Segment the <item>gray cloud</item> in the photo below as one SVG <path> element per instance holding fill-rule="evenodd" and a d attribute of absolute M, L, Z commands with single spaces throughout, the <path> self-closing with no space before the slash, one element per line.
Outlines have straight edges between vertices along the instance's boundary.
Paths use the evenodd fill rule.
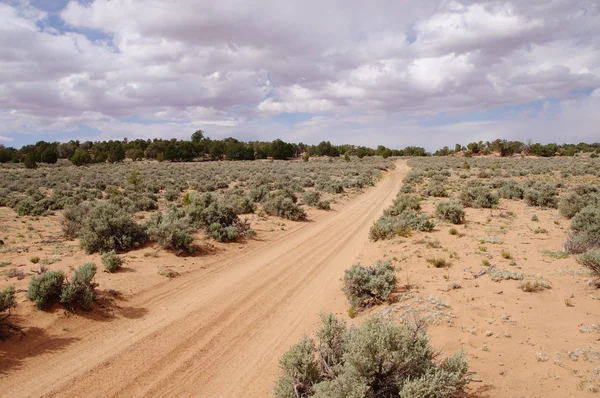
<path fill-rule="evenodd" d="M 564 101 L 552 124 L 538 116 L 527 123 L 543 123 L 551 132 L 541 138 L 567 139 L 556 128 L 565 120 L 576 123 L 574 129 L 588 135 L 589 128 L 583 124 L 592 108 L 571 101 L 571 91 L 600 88 L 600 6 L 593 0 L 473 1 L 421 0 L 376 2 L 330 0 L 291 2 L 225 0 L 218 2 L 188 0 L 168 1 L 96 0 L 90 3 L 71 1 L 59 16 L 74 32 L 61 32 L 44 24 L 48 16 L 22 0 L 0 6 L 0 133 L 7 135 L 35 131 L 69 131 L 84 123 L 108 136 L 187 136 L 193 127 L 204 127 L 214 136 L 229 134 L 240 137 L 320 140 L 326 134 L 339 141 L 372 144 L 374 137 L 393 146 L 432 143 L 430 136 L 455 141 L 479 135 L 473 131 L 485 127 L 491 134 L 516 135 L 524 119 L 517 118 L 480 124 L 460 123 L 435 129 L 421 129 L 415 118 L 439 114 L 460 114 L 554 98 Z M 270 120 L 273 115 L 296 112 L 311 113 L 314 117 L 301 125 L 285 126 Z M 151 126 L 118 121 L 133 115 L 163 123 Z M 97 39 L 76 31 L 101 32 L 105 38 Z M 577 108 L 578 118 L 570 117 Z"/>

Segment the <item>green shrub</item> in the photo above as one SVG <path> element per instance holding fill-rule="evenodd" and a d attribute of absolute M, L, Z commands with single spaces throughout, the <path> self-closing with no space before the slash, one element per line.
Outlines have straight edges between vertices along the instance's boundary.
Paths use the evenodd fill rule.
<path fill-rule="evenodd" d="M 331 208 L 331 202 L 328 200 L 322 200 L 320 201 L 319 201 L 316 207 L 319 209 L 324 210 L 330 210 Z"/>
<path fill-rule="evenodd" d="M 293 197 L 287 195 L 279 194 L 279 190 L 278 193 L 271 193 L 268 198 L 262 203 L 263 209 L 267 214 L 284 218 L 294 221 L 305 220 L 306 216 L 304 209 L 297 204 Z"/>
<path fill-rule="evenodd" d="M 526 203 L 531 206 L 535 206 L 552 208 L 556 208 L 558 203 L 558 193 L 555 184 L 545 183 L 536 183 L 531 187 L 525 190 L 524 194 L 524 198 Z"/>
<path fill-rule="evenodd" d="M 104 252 L 115 250 L 125 250 L 142 245 L 147 239 L 147 235 L 143 226 L 136 223 L 133 219 L 131 213 L 111 203 L 103 203 L 95 203 L 83 218 L 81 228 L 78 234 L 81 246 L 87 253 Z"/>
<path fill-rule="evenodd" d="M 508 180 L 499 188 L 498 193 L 501 198 L 510 199 L 523 199 L 524 192 L 523 188 L 519 184 L 519 183 L 513 180 Z"/>
<path fill-rule="evenodd" d="M 320 193 L 317 191 L 305 191 L 303 194 L 303 199 L 306 205 L 313 207 L 317 207 L 319 203 L 320 199 Z"/>
<path fill-rule="evenodd" d="M 203 228 L 208 235 L 218 241 L 224 242 L 233 241 L 243 236 L 251 236 L 254 232 L 247 223 L 243 222 L 239 219 L 238 214 L 232 205 L 223 201 L 218 200 L 209 194 L 199 195 L 192 196 L 190 205 L 188 208 L 188 214 L 191 224 L 195 228 Z M 252 206 L 252 211 L 254 211 L 254 205 L 248 201 L 246 203 Z"/>
<path fill-rule="evenodd" d="M 600 208 L 593 206 L 586 206 L 573 217 L 571 221 L 571 229 L 576 232 L 579 233 L 585 232 L 596 238 L 600 238 Z"/>
<path fill-rule="evenodd" d="M 25 197 L 18 202 L 15 208 L 16 211 L 19 216 L 40 216 L 46 214 L 47 210 L 42 201 L 36 202 L 34 198 L 29 197 Z"/>
<path fill-rule="evenodd" d="M 168 202 L 173 202 L 177 200 L 179 196 L 179 190 L 171 187 L 171 188 L 166 189 L 163 196 Z"/>
<path fill-rule="evenodd" d="M 38 256 L 33 256 L 35 257 L 31 257 L 29 260 L 31 263 L 36 264 L 40 262 L 40 257 Z"/>
<path fill-rule="evenodd" d="M 408 172 L 403 180 L 404 185 L 405 184 L 413 184 L 411 183 L 419 184 L 423 182 L 423 172 L 422 172 L 418 170 L 412 170 Z"/>
<path fill-rule="evenodd" d="M 236 214 L 245 214 L 254 213 L 256 207 L 251 198 L 245 195 L 241 189 L 232 189 L 225 192 L 224 199 L 225 204 L 229 206 L 234 210 Z"/>
<path fill-rule="evenodd" d="M 88 151 L 81 148 L 78 148 L 71 157 L 70 159 L 72 163 L 76 166 L 81 166 L 89 164 L 92 161 L 91 156 Z"/>
<path fill-rule="evenodd" d="M 95 295 L 94 288 L 98 285 L 92 282 L 95 276 L 97 269 L 95 263 L 89 262 L 82 265 L 75 271 L 71 282 L 63 286 L 60 296 L 60 302 L 66 307 L 71 310 L 75 310 L 75 305 L 78 304 L 85 311 L 89 310 L 96 297 Z"/>
<path fill-rule="evenodd" d="M 498 204 L 499 200 L 498 196 L 490 191 L 490 189 L 482 185 L 469 184 L 462 189 L 460 195 L 460 200 L 462 204 L 466 207 L 481 208 L 491 208 Z"/>
<path fill-rule="evenodd" d="M 392 205 L 384 211 L 384 215 L 390 215 L 394 216 L 398 215 L 407 210 L 421 211 L 420 200 L 416 195 L 403 194 L 399 193 L 395 199 Z"/>
<path fill-rule="evenodd" d="M 454 200 L 440 202 L 436 207 L 436 216 L 441 219 L 447 221 L 451 222 L 455 224 L 460 224 L 464 222 L 465 216 L 464 208 L 461 204 Z"/>
<path fill-rule="evenodd" d="M 427 196 L 440 197 L 446 197 L 449 195 L 448 194 L 445 189 L 443 183 L 439 182 L 441 181 L 434 180 L 432 181 L 431 181 L 423 192 L 423 194 Z"/>
<path fill-rule="evenodd" d="M 587 268 L 591 270 L 594 276 L 600 278 L 600 249 L 592 249 L 580 255 L 577 261 L 582 265 Z"/>
<path fill-rule="evenodd" d="M 394 267 L 390 259 L 384 262 L 378 261 L 374 267 L 365 267 L 360 264 L 355 264 L 349 269 L 345 271 L 343 290 L 353 307 L 357 309 L 364 308 L 383 302 L 388 299 L 397 282 Z"/>
<path fill-rule="evenodd" d="M 266 185 L 260 185 L 251 189 L 249 195 L 251 200 L 255 203 L 259 203 L 266 199 L 271 191 L 270 187 L 269 186 L 265 184 Z"/>
<path fill-rule="evenodd" d="M 154 194 L 150 193 L 142 194 L 135 193 L 128 196 L 131 201 L 132 211 L 150 211 L 158 209 L 158 198 Z"/>
<path fill-rule="evenodd" d="M 415 193 L 415 188 L 411 185 L 403 185 L 400 190 L 400 193 L 407 194 Z"/>
<path fill-rule="evenodd" d="M 0 292 L 0 313 L 11 309 L 12 308 L 16 307 L 15 289 L 12 285 L 7 288 L 1 291 Z"/>
<path fill-rule="evenodd" d="M 586 192 L 582 187 L 578 191 L 577 188 L 574 192 L 570 192 L 560 197 L 558 204 L 558 209 L 561 215 L 568 218 L 574 217 L 579 211 L 588 206 L 600 207 L 600 194 L 594 191 L 590 192 Z"/>
<path fill-rule="evenodd" d="M 51 305 L 55 302 L 59 300 L 61 293 L 65 276 L 62 271 L 49 271 L 31 279 L 26 296 L 29 300 L 34 301 L 39 309 L 44 309 Z"/>
<path fill-rule="evenodd" d="M 192 228 L 189 220 L 186 216 L 184 211 L 173 209 L 166 213 L 158 212 L 153 213 L 146 225 L 147 234 L 150 239 L 156 242 L 164 249 L 174 251 L 177 255 L 186 254 L 192 254 L 194 250 L 192 243 L 193 241 Z"/>
<path fill-rule="evenodd" d="M 64 235 L 69 238 L 76 238 L 83 225 L 83 220 L 85 216 L 89 211 L 91 207 L 90 203 L 85 202 L 79 205 L 73 205 L 65 207 L 63 212 L 63 216 L 60 222 L 62 230 Z"/>
<path fill-rule="evenodd" d="M 319 366 L 315 358 L 315 353 L 316 349 L 314 341 L 306 336 L 304 336 L 299 343 L 292 346 L 280 359 L 279 364 L 284 374 L 276 383 L 274 394 L 277 398 L 284 398 L 307 397 L 311 395 L 313 391 L 313 386 L 319 382 L 320 378 Z"/>
<path fill-rule="evenodd" d="M 24 159 L 24 166 L 28 169 L 35 169 L 38 167 L 36 161 L 36 157 L 34 152 L 31 152 L 27 154 Z"/>
<path fill-rule="evenodd" d="M 321 315 L 322 325 L 317 334 L 317 342 L 306 336 L 282 356 L 279 363 L 283 373 L 276 383 L 274 395 L 278 398 L 292 398 L 303 397 L 326 398 L 370 397 L 447 398 L 459 396 L 469 381 L 467 363 L 462 352 L 440 362 L 436 361 L 436 351 L 431 348 L 426 333 L 420 328 L 407 325 L 396 325 L 383 317 L 375 316 L 369 318 L 360 326 L 348 329 L 345 323 L 330 315 Z"/>
<path fill-rule="evenodd" d="M 118 256 L 115 250 L 105 253 L 101 256 L 101 260 L 104 267 L 107 272 L 112 273 L 118 270 L 122 266 L 123 262 L 122 258 Z"/>
<path fill-rule="evenodd" d="M 397 236 L 406 236 L 410 235 L 411 231 L 431 231 L 435 226 L 435 225 L 427 214 L 420 214 L 414 210 L 405 210 L 405 211 L 395 216 L 383 214 L 374 224 L 369 231 L 369 238 L 374 241 L 385 239 L 391 239 Z"/>

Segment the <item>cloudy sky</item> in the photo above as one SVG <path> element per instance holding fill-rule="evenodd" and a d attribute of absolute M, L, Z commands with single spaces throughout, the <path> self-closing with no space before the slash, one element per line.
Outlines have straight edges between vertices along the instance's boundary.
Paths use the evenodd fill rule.
<path fill-rule="evenodd" d="M 431 150 L 447 145 L 500 138 L 553 142 L 600 141 L 600 1 L 592 0 L 447 1 L 443 0 L 290 0 L 282 1 L 250 0 L 0 0 L 0 144 L 17 146 L 43 140 L 138 138 L 187 138 L 199 128 L 212 138 L 234 137 L 245 140 L 271 140 L 278 137 L 287 141 L 313 143 L 323 140 L 372 146 L 382 144 L 396 148 L 415 144 Z"/>

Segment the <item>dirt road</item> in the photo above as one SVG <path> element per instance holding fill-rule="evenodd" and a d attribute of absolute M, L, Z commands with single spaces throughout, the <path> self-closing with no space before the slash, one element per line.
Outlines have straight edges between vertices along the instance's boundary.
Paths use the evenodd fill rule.
<path fill-rule="evenodd" d="M 397 169 L 386 174 L 376 187 L 355 198 L 339 211 L 333 211 L 314 222 L 307 222 L 284 237 L 248 250 L 233 253 L 224 261 L 167 282 L 133 297 L 127 304 L 128 310 L 122 316 L 103 322 L 77 319 L 67 337 L 42 336 L 37 344 L 25 344 L 18 358 L 4 357 L 5 366 L 0 371 L 0 392 L 3 396 L 128 397 L 139 396 L 260 397 L 269 396 L 278 373 L 278 357 L 303 334 L 314 332 L 320 312 L 345 312 L 348 305 L 340 290 L 343 271 L 354 263 L 368 238 L 368 229 L 398 192 L 408 166 L 399 161 Z"/>

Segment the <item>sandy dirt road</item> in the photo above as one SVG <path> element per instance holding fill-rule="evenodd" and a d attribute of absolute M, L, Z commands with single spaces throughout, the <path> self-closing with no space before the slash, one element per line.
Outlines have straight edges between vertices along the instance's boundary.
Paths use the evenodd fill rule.
<path fill-rule="evenodd" d="M 270 397 L 274 381 L 278 375 L 278 357 L 304 333 L 312 333 L 317 325 L 319 312 L 345 313 L 348 305 L 340 290 L 343 271 L 355 262 L 368 239 L 368 229 L 398 192 L 408 167 L 400 160 L 395 170 L 389 172 L 372 188 L 355 198 L 339 211 L 333 211 L 314 222 L 307 222 L 280 239 L 262 244 L 250 250 L 234 252 L 224 260 L 170 281 L 135 296 L 127 303 L 128 315 L 101 322 L 75 317 L 67 338 L 47 336 L 25 344 L 16 359 L 6 354 L 0 374 L 0 395 L 13 397 L 36 397 L 40 396 L 83 397 L 191 396 L 198 397 Z"/>

